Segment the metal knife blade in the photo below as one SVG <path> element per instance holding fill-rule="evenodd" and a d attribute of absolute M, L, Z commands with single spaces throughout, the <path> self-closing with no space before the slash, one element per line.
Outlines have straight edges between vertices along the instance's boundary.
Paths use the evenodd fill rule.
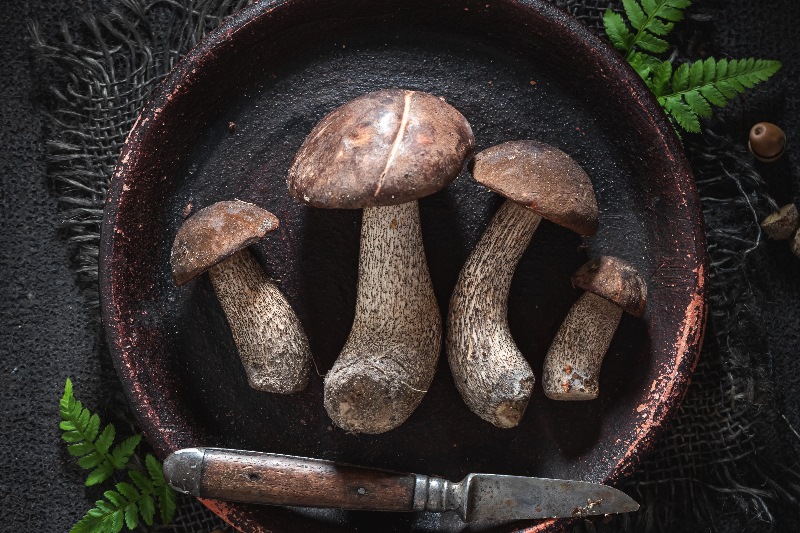
<path fill-rule="evenodd" d="M 437 477 L 365 468 L 316 459 L 248 451 L 213 448 L 190 448 L 176 451 L 165 459 L 163 468 L 166 481 L 178 491 L 205 498 L 267 504 L 386 511 L 425 511 L 436 512 L 455 511 L 467 522 L 504 521 L 566 517 L 579 517 L 636 511 L 640 505 L 623 493 L 610 487 L 586 482 L 488 474 L 470 474 L 457 484 Z"/>

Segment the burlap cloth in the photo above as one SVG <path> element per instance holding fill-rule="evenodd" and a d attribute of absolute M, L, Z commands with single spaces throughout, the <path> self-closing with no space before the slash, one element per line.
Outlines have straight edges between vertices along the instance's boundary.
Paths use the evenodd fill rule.
<path fill-rule="evenodd" d="M 758 277 L 762 264 L 781 252 L 774 243 L 766 255 L 758 252 L 762 239 L 757 222 L 776 207 L 761 173 L 782 173 L 776 195 L 790 196 L 798 173 L 789 159 L 776 168 L 755 167 L 740 138 L 766 100 L 779 112 L 794 118 L 797 98 L 785 98 L 797 86 L 797 68 L 791 63 L 762 92 L 746 96 L 722 116 L 726 119 L 708 124 L 702 135 L 687 136 L 685 140 L 701 196 L 711 259 L 709 328 L 699 366 L 678 416 L 651 456 L 622 488 L 643 503 L 642 512 L 606 523 L 583 523 L 578 529 L 642 531 L 741 531 L 794 530 L 800 494 L 796 447 L 800 438 L 791 427 L 796 411 L 786 406 L 777 378 L 768 322 L 771 285 Z M 153 88 L 186 51 L 229 14 L 250 2 L 243 0 L 121 0 L 88 7 L 84 23 L 65 28 L 60 39 L 43 39 L 34 21 L 32 27 L 37 71 L 46 93 L 44 131 L 48 169 L 64 218 L 64 236 L 71 242 L 73 264 L 88 307 L 98 313 L 97 268 L 100 220 L 107 184 L 122 143 Z M 738 50 L 720 50 L 719 42 L 736 42 L 720 28 L 718 16 L 729 3 L 706 1 L 692 7 L 687 21 L 681 23 L 673 38 L 675 59 L 694 59 L 711 51 L 720 58 Z M 182 500 L 173 531 L 209 531 L 222 522 L 189 497 Z M 601 0 L 556 0 L 557 4 L 601 34 L 600 19 L 609 2 Z M 763 16 L 756 8 L 746 7 L 742 16 Z M 765 49 L 743 51 L 772 58 Z M 108 358 L 101 342 L 96 357 Z M 124 403 L 119 402 L 120 419 L 126 419 Z M 779 8 L 794 9 L 785 1 Z M 788 125 L 797 132 L 797 122 Z"/>

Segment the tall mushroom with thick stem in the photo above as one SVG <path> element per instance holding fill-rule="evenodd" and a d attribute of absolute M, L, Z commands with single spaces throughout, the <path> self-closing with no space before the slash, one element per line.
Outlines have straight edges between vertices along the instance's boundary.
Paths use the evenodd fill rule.
<path fill-rule="evenodd" d="M 542 378 L 543 387 L 547 397 L 556 400 L 591 400 L 597 398 L 599 391 L 599 376 L 602 362 L 619 323 L 623 310 L 635 316 L 641 316 L 646 310 L 647 289 L 644 281 L 634 267 L 621 259 L 609 256 L 604 256 L 592 260 L 580 268 L 572 278 L 573 285 L 586 291 L 571 308 L 552 343 L 544 362 Z"/>
<path fill-rule="evenodd" d="M 171 262 L 175 283 L 180 286 L 208 271 L 216 295 L 224 311 L 251 387 L 261 391 L 285 394 L 297 392 L 305 388 L 310 377 L 311 355 L 307 338 L 298 319 L 289 303 L 274 283 L 267 277 L 259 263 L 247 247 L 278 227 L 278 219 L 271 213 L 252 204 L 236 200 L 216 203 L 199 211 L 184 222 L 176 235 L 171 252 Z"/>
<path fill-rule="evenodd" d="M 455 383 L 465 403 L 477 415 L 498 427 L 509 428 L 518 425 L 526 409 L 535 380 L 532 370 L 512 339 L 507 318 L 509 288 L 516 266 L 543 217 L 583 235 L 593 235 L 597 229 L 598 208 L 590 179 L 577 163 L 561 150 L 538 141 L 512 141 L 489 148 L 476 155 L 471 172 L 477 181 L 507 198 L 494 217 L 464 266 L 451 298 L 448 320 L 447 352 Z"/>
<path fill-rule="evenodd" d="M 366 94 L 334 110 L 317 125 L 302 145 L 289 171 L 288 183 L 291 194 L 317 208 L 363 208 L 356 310 L 351 332 L 340 354 L 324 381 L 324 406 L 337 426 L 354 433 L 382 433 L 402 424 L 421 401 L 433 377 L 441 346 L 441 319 L 427 266 L 420 228 L 417 199 L 441 190 L 455 178 L 474 151 L 474 140 L 468 121 L 454 108 L 439 98 L 423 92 L 393 89 Z"/>

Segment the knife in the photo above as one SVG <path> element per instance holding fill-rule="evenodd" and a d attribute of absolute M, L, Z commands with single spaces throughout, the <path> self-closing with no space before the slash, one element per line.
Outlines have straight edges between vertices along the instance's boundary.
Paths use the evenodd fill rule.
<path fill-rule="evenodd" d="M 587 482 L 489 474 L 469 474 L 461 482 L 455 483 L 437 477 L 415 474 L 407 474 L 348 465 L 317 459 L 248 451 L 213 448 L 188 448 L 174 452 L 164 460 L 163 469 L 166 481 L 178 491 L 203 498 L 265 504 L 334 508 L 378 511 L 435 512 L 456 511 L 465 522 L 504 521 L 566 517 L 580 517 L 637 511 L 640 506 L 623 492 L 607 486 Z"/>

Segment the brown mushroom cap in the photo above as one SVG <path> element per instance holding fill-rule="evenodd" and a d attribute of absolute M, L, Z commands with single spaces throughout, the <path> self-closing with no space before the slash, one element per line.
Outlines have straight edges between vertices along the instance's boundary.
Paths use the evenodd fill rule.
<path fill-rule="evenodd" d="M 637 271 L 631 265 L 616 257 L 602 256 L 591 260 L 580 268 L 572 277 L 572 285 L 597 295 L 617 305 L 634 316 L 642 316 L 647 308 L 647 285 Z"/>
<path fill-rule="evenodd" d="M 389 89 L 363 95 L 339 107 L 322 119 L 307 137 L 294 159 L 288 175 L 289 191 L 297 198 L 315 207 L 334 208 L 359 208 L 401 204 L 418 199 L 438 191 L 454 180 L 474 151 L 474 139 L 470 125 L 461 113 L 440 98 L 427 93 L 409 90 Z"/>
<path fill-rule="evenodd" d="M 578 287 L 606 299 L 619 306 L 627 312 L 635 316 L 641 316 L 646 309 L 647 288 L 645 282 L 633 266 L 621 259 L 609 256 L 603 256 L 592 260 L 582 266 L 572 277 L 573 286 Z"/>
<path fill-rule="evenodd" d="M 179 230 L 174 240 L 170 259 L 176 284 L 180 286 L 201 274 L 216 264 L 229 257 L 238 251 L 254 243 L 278 227 L 278 219 L 270 212 L 250 203 L 235 200 L 218 202 L 199 211 L 186 220 Z"/>
<path fill-rule="evenodd" d="M 531 209 L 544 218 L 583 235 L 593 235 L 598 229 L 598 208 L 592 184 L 587 174 L 572 158 L 562 151 L 545 143 L 529 140 L 502 143 L 484 150 L 477 154 L 471 169 L 476 180 L 496 192 L 515 202 Z"/>

